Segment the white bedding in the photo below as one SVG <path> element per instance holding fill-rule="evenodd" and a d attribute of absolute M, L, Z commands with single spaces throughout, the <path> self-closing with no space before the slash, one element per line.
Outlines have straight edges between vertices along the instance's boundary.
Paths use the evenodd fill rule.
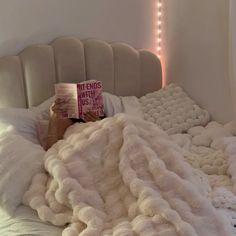
<path fill-rule="evenodd" d="M 199 125 L 206 125 L 209 120 L 209 113 L 205 110 L 201 108 L 184 92 L 182 88 L 174 84 L 171 84 L 157 91 L 147 94 L 139 99 L 140 101 L 141 107 L 144 114 L 144 119 L 152 122 L 156 124 L 164 130 L 169 134 L 173 134 L 185 132 L 190 128 Z"/>
<path fill-rule="evenodd" d="M 235 189 L 236 179 L 235 175 L 236 159 L 235 160 L 236 152 L 236 145 L 235 130 L 235 122 L 231 122 L 223 126 L 220 124 L 215 122 L 211 122 L 205 127 L 196 127 L 188 130 L 188 134 L 181 134 L 171 135 L 172 140 L 180 146 L 184 154 L 185 160 L 194 168 L 199 171 L 199 173 L 202 179 L 202 185 L 209 189 L 208 199 L 212 202 L 212 204 L 224 214 L 225 214 L 231 224 L 231 228 L 236 236 L 236 200 Z"/>
<path fill-rule="evenodd" d="M 208 200 L 212 202 L 214 206 L 221 210 L 223 209 L 231 224 L 233 232 L 236 216 L 236 199 L 234 194 L 236 189 L 231 179 L 232 175 L 234 183 L 236 183 L 235 170 L 236 163 L 235 161 L 236 149 L 234 148 L 236 145 L 236 139 L 232 136 L 236 134 L 236 126 L 234 122 L 232 122 L 224 126 L 220 125 L 215 122 L 211 122 L 206 128 L 202 127 L 195 127 L 187 130 L 188 134 L 177 134 L 171 136 L 172 140 L 182 149 L 186 161 L 196 169 L 200 169 L 204 173 L 197 171 L 195 173 L 201 181 L 201 189 L 204 189 L 205 193 L 208 191 Z M 0 235 L 4 235 L 4 233 L 8 232 L 7 236 L 20 235 L 24 234 L 29 235 L 49 235 L 47 231 L 52 229 L 50 235 L 55 235 L 62 230 L 56 227 L 51 227 L 40 222 L 39 225 L 34 214 L 32 222 L 31 218 L 32 211 L 27 208 L 20 206 L 17 210 L 14 216 L 10 218 L 5 216 L 1 220 L 0 231 Z M 118 97 L 108 95 L 107 101 L 111 116 L 120 111 L 125 112 L 137 118 L 143 118 L 142 109 L 137 98 L 133 97 L 118 98 Z M 35 133 L 35 130 L 32 130 L 32 122 L 29 122 L 30 127 L 28 128 L 24 125 L 24 131 Z M 50 106 L 52 99 L 46 103 L 46 107 Z M 19 137 L 19 143 L 26 142 L 26 140 L 22 141 Z M 22 153 L 30 153 L 22 149 Z M 228 169 L 229 162 L 232 168 Z M 45 111 L 45 106 L 40 110 Z M 5 150 L 1 149 L 0 155 Z M 28 148 L 32 148 L 28 143 Z M 21 130 L 17 127 L 16 131 Z M 17 160 L 17 156 L 15 156 L 15 160 Z M 14 199 L 14 195 L 10 199 Z M 46 230 L 44 234 L 42 230 Z M 14 162 L 17 166 L 17 161 Z"/>
<path fill-rule="evenodd" d="M 35 173 L 42 171 L 43 167 L 43 156 L 45 152 L 40 145 L 35 144 L 26 139 L 14 130 L 8 130 L 0 135 L 0 200 L 0 204 L 1 208 L 8 213 L 12 214 L 18 205 L 21 203 L 23 195 L 31 181 L 31 180 Z"/>
<path fill-rule="evenodd" d="M 232 235 L 230 226 L 224 218 L 213 207 L 207 197 L 208 191 L 202 184 L 201 179 L 185 161 L 178 146 L 169 140 L 168 136 L 154 125 L 133 117 L 122 115 L 118 115 L 113 118 L 105 119 L 99 122 L 80 125 L 76 124 L 68 129 L 64 140 L 60 141 L 49 150 L 45 157 L 45 166 L 49 175 L 43 173 L 36 175 L 30 188 L 24 198 L 24 202 L 37 210 L 41 219 L 56 225 L 72 224 L 63 231 L 63 236 L 79 235 L 84 236 L 119 235 L 154 235 L 158 232 L 164 236 L 193 236 Z"/>
<path fill-rule="evenodd" d="M 27 235 L 44 236 L 48 235 L 49 236 L 61 236 L 62 230 L 60 227 L 56 227 L 50 224 L 41 221 L 38 217 L 36 212 L 30 208 L 26 206 L 22 205 L 20 205 L 16 210 L 13 216 L 10 216 L 4 213 L 5 212 L 0 213 L 0 235 L 3 236 L 10 236 Z"/>

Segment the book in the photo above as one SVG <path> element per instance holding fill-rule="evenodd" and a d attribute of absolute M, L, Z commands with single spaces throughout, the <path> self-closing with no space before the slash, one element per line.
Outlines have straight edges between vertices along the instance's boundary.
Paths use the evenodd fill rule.
<path fill-rule="evenodd" d="M 89 80 L 84 82 L 76 83 L 61 83 L 55 84 L 55 93 L 56 99 L 61 99 L 66 100 L 67 106 L 64 112 L 63 110 L 62 117 L 65 118 L 69 118 L 84 119 L 84 115 L 88 112 L 94 112 L 97 116 L 102 117 L 104 116 L 104 108 L 102 94 L 102 85 L 101 81 L 93 80 Z"/>

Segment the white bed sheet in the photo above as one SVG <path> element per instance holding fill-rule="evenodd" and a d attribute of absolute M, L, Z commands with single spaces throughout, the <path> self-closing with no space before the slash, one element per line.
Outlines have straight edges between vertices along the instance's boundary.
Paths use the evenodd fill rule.
<path fill-rule="evenodd" d="M 20 205 L 17 209 L 13 217 L 11 217 L 3 213 L 0 213 L 0 235 L 3 236 L 11 236 L 26 235 L 31 236 L 29 235 L 46 236 L 61 236 L 62 232 L 62 228 L 54 226 L 51 225 L 43 222 L 39 219 L 35 211 L 26 206 L 22 205 Z"/>

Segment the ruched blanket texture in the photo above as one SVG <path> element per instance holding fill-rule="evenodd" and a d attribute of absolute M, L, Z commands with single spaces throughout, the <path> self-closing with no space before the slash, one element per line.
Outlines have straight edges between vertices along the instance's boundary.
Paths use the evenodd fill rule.
<path fill-rule="evenodd" d="M 171 140 L 167 134 L 158 128 L 155 124 L 123 114 L 119 114 L 112 118 L 107 118 L 98 122 L 82 124 L 75 124 L 68 129 L 63 140 L 55 144 L 45 155 L 45 172 L 40 173 L 35 176 L 29 189 L 24 196 L 24 203 L 37 211 L 40 218 L 55 225 L 64 226 L 63 236 L 130 236 L 134 235 L 147 236 L 159 235 L 164 236 L 226 236 L 231 235 L 230 228 L 227 222 L 206 197 L 208 193 L 202 184 L 199 175 L 195 174 L 192 167 L 185 161 L 181 148 Z"/>

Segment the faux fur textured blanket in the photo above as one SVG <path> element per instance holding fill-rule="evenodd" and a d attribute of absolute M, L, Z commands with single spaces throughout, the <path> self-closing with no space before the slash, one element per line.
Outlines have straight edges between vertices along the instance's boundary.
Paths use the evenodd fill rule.
<path fill-rule="evenodd" d="M 130 236 L 134 235 L 147 236 L 174 236 L 178 235 L 185 236 L 226 236 L 231 235 L 230 226 L 215 209 L 207 199 L 206 194 L 197 175 L 194 174 L 192 167 L 184 161 L 181 151 L 176 144 L 170 141 L 169 137 L 154 124 L 124 115 L 117 115 L 112 118 L 108 118 L 98 122 L 82 124 L 75 124 L 68 129 L 65 135 L 65 139 L 58 142 L 45 155 L 45 166 L 47 173 L 37 174 L 34 178 L 31 186 L 24 196 L 24 203 L 37 211 L 40 218 L 55 225 L 66 226 L 62 236 L 119 236 Z"/>

